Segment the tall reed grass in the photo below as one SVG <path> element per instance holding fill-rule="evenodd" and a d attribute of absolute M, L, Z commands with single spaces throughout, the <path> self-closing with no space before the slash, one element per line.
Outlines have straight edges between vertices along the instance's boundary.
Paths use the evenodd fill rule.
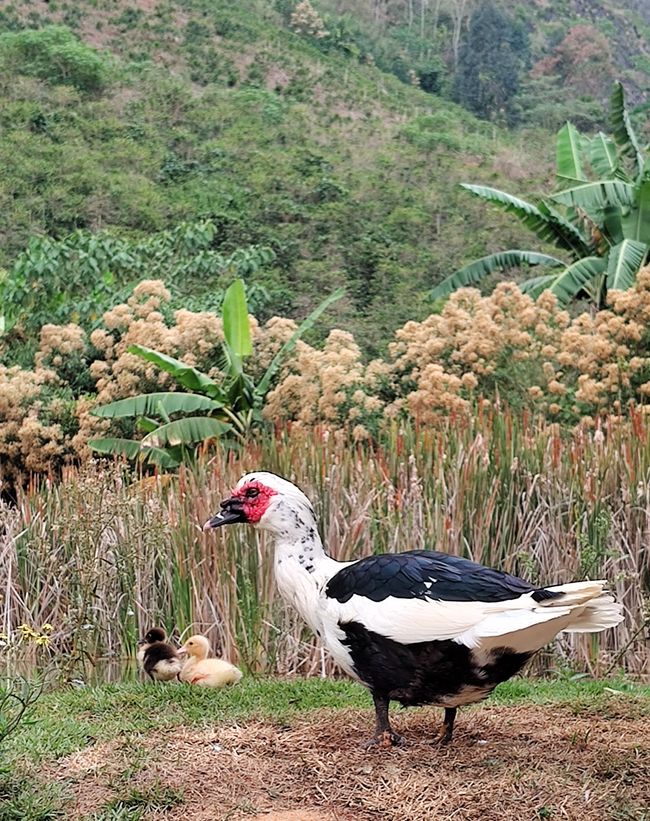
<path fill-rule="evenodd" d="M 133 655 L 137 639 L 152 624 L 163 623 L 170 632 L 204 631 L 219 652 L 255 672 L 318 674 L 331 665 L 299 617 L 282 603 L 274 588 L 271 546 L 265 536 L 243 526 L 205 535 L 200 527 L 244 471 L 268 469 L 297 482 L 314 501 L 328 552 L 343 561 L 375 552 L 433 548 L 464 556 L 522 575 L 540 584 L 584 578 L 606 578 L 625 609 L 625 623 L 598 636 L 560 638 L 556 646 L 538 657 L 537 670 L 560 666 L 599 674 L 619 668 L 640 676 L 650 676 L 650 437 L 644 416 L 634 413 L 626 424 L 612 422 L 596 433 L 579 432 L 563 437 L 557 427 L 493 411 L 451 420 L 440 430 L 392 427 L 377 447 L 353 443 L 341 434 L 287 428 L 251 443 L 239 454 L 220 450 L 175 476 L 138 478 L 121 465 L 103 463 L 68 472 L 61 481 L 36 484 L 21 493 L 15 506 L 0 507 L 0 630 L 10 641 L 20 625 L 54 625 L 49 651 L 71 658 Z"/>

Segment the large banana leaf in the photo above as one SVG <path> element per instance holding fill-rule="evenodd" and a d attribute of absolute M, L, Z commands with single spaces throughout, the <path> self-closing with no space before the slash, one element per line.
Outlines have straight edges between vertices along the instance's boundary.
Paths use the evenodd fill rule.
<path fill-rule="evenodd" d="M 602 214 L 601 226 L 604 230 L 604 234 L 610 245 L 615 245 L 621 242 L 624 238 L 622 219 L 622 209 L 616 205 L 612 205 L 603 209 Z"/>
<path fill-rule="evenodd" d="M 158 428 L 143 438 L 141 445 L 143 449 L 182 445 L 190 445 L 210 439 L 218 438 L 232 430 L 232 426 L 210 417 L 190 417 L 188 418 L 174 421 Z"/>
<path fill-rule="evenodd" d="M 553 208 L 546 202 L 543 201 L 539 203 L 539 209 L 548 221 L 550 225 L 554 227 L 556 234 L 555 244 L 570 251 L 576 260 L 582 257 L 590 255 L 594 249 L 592 239 L 588 238 L 571 222 L 563 216 L 560 212 Z M 558 235 L 562 237 L 562 244 L 557 241 Z"/>
<path fill-rule="evenodd" d="M 178 460 L 164 450 L 152 447 L 143 450 L 140 442 L 128 439 L 116 438 L 89 439 L 88 445 L 91 449 L 101 454 L 116 456 L 124 456 L 132 460 L 139 459 L 152 462 L 164 468 L 174 468 L 180 464 Z"/>
<path fill-rule="evenodd" d="M 638 178 L 642 175 L 644 168 L 644 158 L 636 134 L 632 126 L 628 112 L 626 108 L 623 86 L 620 82 L 616 82 L 610 101 L 610 118 L 615 141 L 623 155 L 633 162 L 633 174 Z"/>
<path fill-rule="evenodd" d="M 581 149 L 584 138 L 571 123 L 567 122 L 558 132 L 556 144 L 556 153 L 557 177 L 574 183 L 587 181 L 582 169 L 581 154 Z"/>
<path fill-rule="evenodd" d="M 548 275 L 544 275 L 528 279 L 519 285 L 520 290 L 525 293 L 536 299 L 544 290 L 548 289 L 553 282 L 557 279 L 558 274 L 552 274 Z"/>
<path fill-rule="evenodd" d="M 610 206 L 614 205 L 622 207 L 634 205 L 635 199 L 635 185 L 621 181 L 600 180 L 557 192 L 551 195 L 551 199 L 562 204 L 583 209 L 587 212 L 601 211 Z"/>
<path fill-rule="evenodd" d="M 544 241 L 554 243 L 557 247 L 575 252 L 575 235 L 568 236 L 556 220 L 552 219 L 538 207 L 528 202 L 491 187 L 473 185 L 462 183 L 461 186 L 476 196 L 488 201 L 503 210 L 514 215 L 539 238 Z"/>
<path fill-rule="evenodd" d="M 637 274 L 648 253 L 648 245 L 632 240 L 626 239 L 611 249 L 608 256 L 607 277 L 607 287 L 611 290 L 626 290 L 633 285 Z"/>
<path fill-rule="evenodd" d="M 511 250 L 493 254 L 479 259 L 455 272 L 444 280 L 431 291 L 429 295 L 431 299 L 436 299 L 446 296 L 461 287 L 466 287 L 477 283 L 487 276 L 497 271 L 521 267 L 540 265 L 552 267 L 566 267 L 566 262 L 548 255 L 530 251 L 518 250 Z"/>
<path fill-rule="evenodd" d="M 591 165 L 593 169 L 599 177 L 607 179 L 613 179 L 616 175 L 618 165 L 616 147 L 610 138 L 606 136 L 603 132 L 599 132 L 589 143 L 589 157 Z"/>
<path fill-rule="evenodd" d="M 134 344 L 129 346 L 128 351 L 141 357 L 146 360 L 151 362 L 170 374 L 184 387 L 191 391 L 202 393 L 219 402 L 225 402 L 225 397 L 223 391 L 217 383 L 205 374 L 179 360 L 141 345 Z"/>
<path fill-rule="evenodd" d="M 624 236 L 627 238 L 650 244 L 650 180 L 644 180 L 637 189 L 637 202 L 636 206 L 622 216 L 622 225 Z"/>
<path fill-rule="evenodd" d="M 174 413 L 193 413 L 199 411 L 211 411 L 221 409 L 224 404 L 200 395 L 177 392 L 159 392 L 150 394 L 144 394 L 120 400 L 95 408 L 92 414 L 104 418 L 117 418 L 154 415 L 168 416 Z"/>
<path fill-rule="evenodd" d="M 312 328 L 315 323 L 328 307 L 342 298 L 345 292 L 345 288 L 339 288 L 321 302 L 302 322 L 296 330 L 280 349 L 274 357 L 255 389 L 256 394 L 261 400 L 265 396 L 269 389 L 271 381 L 286 356 L 291 352 L 302 335 Z"/>
<path fill-rule="evenodd" d="M 235 374 L 242 373 L 242 359 L 252 354 L 252 343 L 244 284 L 241 279 L 236 279 L 228 288 L 224 296 L 222 312 L 224 334 L 229 354 L 231 368 Z"/>
<path fill-rule="evenodd" d="M 550 289 L 558 298 L 559 304 L 566 305 L 589 283 L 605 271 L 606 263 L 602 257 L 588 257 L 572 264 L 565 269 L 557 278 Z"/>

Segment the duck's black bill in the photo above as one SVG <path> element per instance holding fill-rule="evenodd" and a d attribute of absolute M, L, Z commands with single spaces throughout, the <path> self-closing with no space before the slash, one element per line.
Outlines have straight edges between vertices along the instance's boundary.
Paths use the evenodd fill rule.
<path fill-rule="evenodd" d="M 237 523 L 245 523 L 247 520 L 239 500 L 229 500 L 221 503 L 222 510 L 206 522 L 203 527 L 203 530 L 206 531 L 226 525 Z"/>

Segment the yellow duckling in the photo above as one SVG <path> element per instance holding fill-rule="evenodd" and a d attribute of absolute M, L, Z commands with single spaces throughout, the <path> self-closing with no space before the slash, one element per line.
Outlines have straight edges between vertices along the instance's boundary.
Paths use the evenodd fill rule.
<path fill-rule="evenodd" d="M 179 676 L 181 681 L 206 687 L 222 687 L 239 682 L 242 677 L 241 671 L 234 665 L 224 660 L 213 658 L 208 658 L 210 647 L 208 640 L 202 635 L 195 635 L 190 637 L 180 649 L 179 654 L 187 657 Z"/>

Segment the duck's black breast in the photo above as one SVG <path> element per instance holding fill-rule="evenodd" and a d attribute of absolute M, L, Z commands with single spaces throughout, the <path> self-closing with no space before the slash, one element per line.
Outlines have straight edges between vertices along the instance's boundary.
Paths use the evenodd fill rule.
<path fill-rule="evenodd" d="M 341 642 L 348 648 L 355 672 L 372 692 L 400 702 L 405 706 L 415 706 L 425 704 L 437 704 L 441 706 L 454 706 L 482 700 L 501 682 L 516 674 L 524 665 L 533 653 L 517 653 L 505 647 L 493 649 L 488 658 L 480 661 L 471 648 L 450 640 L 402 644 L 368 629 L 357 621 L 338 624 L 346 637 Z"/>

